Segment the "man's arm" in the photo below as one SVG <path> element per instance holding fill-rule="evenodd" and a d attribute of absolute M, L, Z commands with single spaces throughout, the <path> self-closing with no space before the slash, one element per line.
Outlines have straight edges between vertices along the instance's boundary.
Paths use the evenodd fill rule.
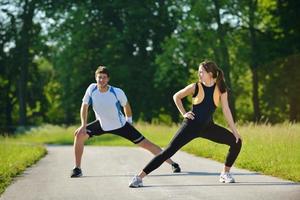
<path fill-rule="evenodd" d="M 81 122 L 81 126 L 84 127 L 86 126 L 87 122 L 88 109 L 89 105 L 84 103 L 82 103 L 80 111 Z"/>
<path fill-rule="evenodd" d="M 86 133 L 87 117 L 88 113 L 88 109 L 89 105 L 85 103 L 82 103 L 80 111 L 81 125 L 75 132 L 75 135 L 80 134 L 84 134 Z"/>
<path fill-rule="evenodd" d="M 123 108 L 125 114 L 126 120 L 126 121 L 130 123 L 132 123 L 132 112 L 131 107 L 128 101 L 127 102 L 126 104 Z"/>

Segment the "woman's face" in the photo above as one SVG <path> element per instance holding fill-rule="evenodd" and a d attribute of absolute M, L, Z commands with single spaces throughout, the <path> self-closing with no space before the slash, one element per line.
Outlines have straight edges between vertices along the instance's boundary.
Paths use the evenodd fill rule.
<path fill-rule="evenodd" d="M 208 73 L 202 65 L 199 67 L 198 74 L 200 80 L 205 82 L 211 79 L 211 73 Z"/>

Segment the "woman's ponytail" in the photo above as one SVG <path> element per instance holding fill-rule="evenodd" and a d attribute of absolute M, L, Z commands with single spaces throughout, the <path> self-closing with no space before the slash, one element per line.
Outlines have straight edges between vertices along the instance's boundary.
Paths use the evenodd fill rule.
<path fill-rule="evenodd" d="M 217 68 L 217 74 L 216 83 L 221 93 L 225 93 L 227 91 L 227 87 L 225 82 L 224 75 L 223 71 L 219 68 Z"/>
<path fill-rule="evenodd" d="M 199 64 L 199 68 L 203 66 L 206 71 L 207 72 L 211 72 L 214 79 L 216 79 L 216 83 L 221 93 L 225 93 L 227 90 L 228 89 L 226 85 L 223 71 L 219 68 L 215 62 L 207 60 L 204 61 Z"/>

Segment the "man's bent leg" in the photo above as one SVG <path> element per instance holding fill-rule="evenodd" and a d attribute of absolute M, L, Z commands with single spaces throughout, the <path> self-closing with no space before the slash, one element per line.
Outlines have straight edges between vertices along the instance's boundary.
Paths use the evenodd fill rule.
<path fill-rule="evenodd" d="M 80 168 L 81 166 L 81 160 L 84 148 L 84 143 L 89 137 L 89 135 L 85 133 L 78 134 L 78 132 L 75 136 L 74 140 L 74 144 L 75 160 L 75 167 L 76 167 Z"/>

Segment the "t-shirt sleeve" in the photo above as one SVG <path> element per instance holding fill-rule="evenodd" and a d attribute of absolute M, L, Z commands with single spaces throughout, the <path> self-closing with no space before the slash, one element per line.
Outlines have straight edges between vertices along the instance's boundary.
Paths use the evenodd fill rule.
<path fill-rule="evenodd" d="M 123 90 L 119 89 L 117 91 L 117 95 L 119 102 L 120 100 L 121 106 L 125 106 L 127 104 L 127 100 L 128 101 L 126 96 Z"/>
<path fill-rule="evenodd" d="M 83 103 L 86 104 L 91 105 L 92 103 L 92 96 L 91 96 L 93 88 L 95 87 L 95 84 L 91 84 L 87 89 L 84 96 L 82 100 Z"/>

